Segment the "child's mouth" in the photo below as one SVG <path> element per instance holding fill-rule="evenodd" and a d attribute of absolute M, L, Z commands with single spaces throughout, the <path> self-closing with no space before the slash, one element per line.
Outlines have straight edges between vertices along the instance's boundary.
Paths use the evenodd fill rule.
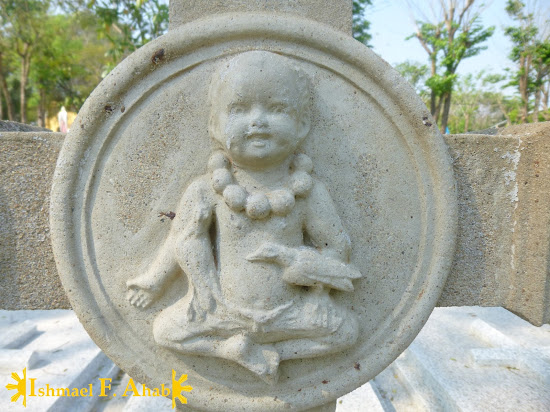
<path fill-rule="evenodd" d="M 267 143 L 270 138 L 269 134 L 265 133 L 251 133 L 247 135 L 247 137 L 251 142 L 250 144 L 254 147 L 258 147 L 259 148 L 264 147 L 268 144 Z"/>

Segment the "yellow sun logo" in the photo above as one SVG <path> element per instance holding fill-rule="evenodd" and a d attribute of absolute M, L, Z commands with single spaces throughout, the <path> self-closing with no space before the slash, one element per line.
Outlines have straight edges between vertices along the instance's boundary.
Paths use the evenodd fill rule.
<path fill-rule="evenodd" d="M 172 406 L 173 410 L 176 406 L 175 398 L 179 399 L 182 404 L 187 404 L 187 398 L 183 396 L 182 391 L 189 392 L 193 389 L 190 385 L 182 386 L 182 383 L 186 381 L 188 375 L 181 375 L 180 379 L 176 381 L 176 374 L 175 370 L 172 370 Z"/>
<path fill-rule="evenodd" d="M 23 398 L 23 406 L 26 407 L 26 367 L 23 370 L 23 378 L 20 378 L 18 374 L 12 371 L 11 377 L 18 383 L 16 384 L 7 384 L 6 387 L 8 390 L 12 390 L 16 389 L 18 391 L 11 398 L 11 402 L 16 402 L 22 394 Z"/>

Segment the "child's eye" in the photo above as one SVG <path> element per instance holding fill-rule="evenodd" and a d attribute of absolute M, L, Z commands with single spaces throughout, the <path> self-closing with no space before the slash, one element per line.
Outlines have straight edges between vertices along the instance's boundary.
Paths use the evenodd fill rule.
<path fill-rule="evenodd" d="M 286 113 L 287 111 L 287 106 L 283 104 L 275 104 L 271 106 L 271 111 L 274 113 Z"/>
<path fill-rule="evenodd" d="M 245 112 L 245 108 L 244 105 L 238 104 L 234 105 L 231 105 L 230 108 L 230 113 L 233 114 L 241 114 Z"/>

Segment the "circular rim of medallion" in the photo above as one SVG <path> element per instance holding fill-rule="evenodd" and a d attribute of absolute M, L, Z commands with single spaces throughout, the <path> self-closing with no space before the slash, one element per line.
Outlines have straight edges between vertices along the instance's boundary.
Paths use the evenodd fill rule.
<path fill-rule="evenodd" d="M 414 136 L 406 136 L 411 154 L 427 161 L 418 165 L 426 175 L 418 178 L 425 197 L 423 215 L 423 238 L 432 254 L 422 259 L 422 269 L 412 279 L 397 308 L 369 340 L 376 350 L 353 360 L 369 366 L 358 370 L 351 361 L 349 369 L 334 377 L 326 384 L 302 388 L 300 392 L 277 393 L 278 402 L 258 396 L 252 404 L 249 395 L 216 388 L 218 396 L 211 400 L 212 394 L 196 380 L 191 406 L 216 410 L 230 410 L 245 407 L 249 410 L 284 410 L 289 407 L 305 409 L 324 404 L 367 382 L 392 362 L 411 342 L 427 320 L 439 297 L 451 265 L 455 247 L 457 224 L 457 197 L 451 162 L 443 138 L 436 127 L 427 122 L 429 112 L 405 80 L 392 68 L 369 49 L 349 36 L 321 23 L 288 15 L 272 15 L 261 13 L 239 13 L 215 16 L 186 24 L 147 44 L 120 63 L 100 84 L 85 103 L 66 138 L 59 156 L 52 186 L 50 220 L 52 243 L 59 273 L 72 306 L 87 331 L 102 350 L 132 377 L 151 386 L 160 386 L 160 381 L 147 371 L 155 366 L 152 359 L 139 359 L 139 349 L 133 349 L 113 328 L 109 316 L 118 317 L 119 313 L 108 313 L 108 304 L 90 281 L 93 277 L 88 255 L 94 246 L 85 240 L 88 204 L 96 195 L 89 190 L 97 172 L 96 161 L 105 152 L 101 149 L 108 137 L 116 132 L 116 125 L 124 115 L 126 101 L 139 102 L 142 91 L 133 86 L 146 79 L 158 78 L 156 85 L 162 84 L 167 74 L 162 69 L 178 58 L 190 56 L 189 68 L 211 59 L 205 51 L 222 44 L 241 45 L 233 53 L 250 50 L 264 49 L 303 59 L 323 67 L 313 56 L 323 56 L 326 68 L 339 74 L 364 91 L 370 92 L 360 85 L 362 80 L 382 90 L 387 99 L 381 104 L 398 129 L 401 124 L 414 131 Z M 208 56 L 198 61 L 192 61 L 200 52 Z M 391 113 L 403 115 L 392 118 Z M 176 371 L 180 374 L 192 371 Z"/>

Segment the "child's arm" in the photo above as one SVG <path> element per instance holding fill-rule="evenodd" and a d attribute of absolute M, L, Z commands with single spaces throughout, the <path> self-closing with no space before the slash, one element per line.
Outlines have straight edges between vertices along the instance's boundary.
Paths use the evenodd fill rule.
<path fill-rule="evenodd" d="M 214 309 L 217 303 L 221 302 L 221 293 L 217 276 L 217 272 L 210 235 L 210 228 L 213 223 L 214 203 L 209 183 L 199 180 L 188 188 L 189 196 L 183 203 L 186 214 L 185 228 L 177 233 L 175 239 L 175 257 L 178 264 L 186 274 L 193 294 L 194 308 L 200 312 L 199 316 Z"/>
<path fill-rule="evenodd" d="M 176 262 L 172 245 L 173 239 L 170 233 L 147 271 L 140 275 L 127 281 L 126 284 L 128 289 L 127 298 L 132 305 L 141 308 L 145 308 L 152 304 L 161 293 L 168 282 L 178 271 L 179 267 Z"/>
<path fill-rule="evenodd" d="M 311 192 L 306 200 L 306 208 L 305 231 L 321 256 L 314 259 L 311 252 L 306 251 L 301 254 L 302 265 L 295 265 L 295 270 L 290 269 L 287 274 L 290 282 L 292 277 L 297 276 L 301 273 L 311 281 L 319 282 L 331 288 L 349 292 L 354 290 L 352 280 L 361 277 L 361 273 L 350 263 L 351 243 L 339 217 L 334 204 L 326 188 L 321 182 L 315 181 Z"/>
<path fill-rule="evenodd" d="M 311 192 L 306 200 L 307 204 L 306 208 L 305 231 L 309 236 L 314 246 L 323 254 L 339 260 L 345 263 L 349 262 L 351 250 L 351 243 L 338 215 L 334 204 L 325 186 L 320 181 L 315 181 Z"/>
<path fill-rule="evenodd" d="M 350 292 L 354 290 L 352 280 L 361 277 L 361 273 L 349 262 L 351 247 L 350 241 L 344 229 L 331 198 L 326 189 L 321 183 L 316 182 L 306 201 L 306 216 L 304 224 L 304 230 L 310 238 L 315 248 L 291 248 L 269 242 L 264 243 L 253 253 L 246 257 L 251 261 L 265 261 L 279 264 L 284 268 L 283 280 L 291 284 L 301 286 L 327 287 L 343 291 Z"/>
<path fill-rule="evenodd" d="M 145 308 L 155 301 L 162 293 L 169 280 L 182 269 L 190 276 L 198 271 L 189 266 L 199 267 L 207 271 L 215 270 L 211 247 L 208 235 L 208 231 L 211 221 L 211 207 L 204 193 L 204 184 L 198 179 L 188 187 L 179 205 L 168 236 L 148 270 L 127 282 L 128 291 L 128 299 L 134 306 Z M 182 258 L 182 250 L 195 249 L 194 258 Z M 197 276 L 195 276 L 189 280 L 192 284 Z M 202 283 L 198 278 L 197 283 Z"/>

